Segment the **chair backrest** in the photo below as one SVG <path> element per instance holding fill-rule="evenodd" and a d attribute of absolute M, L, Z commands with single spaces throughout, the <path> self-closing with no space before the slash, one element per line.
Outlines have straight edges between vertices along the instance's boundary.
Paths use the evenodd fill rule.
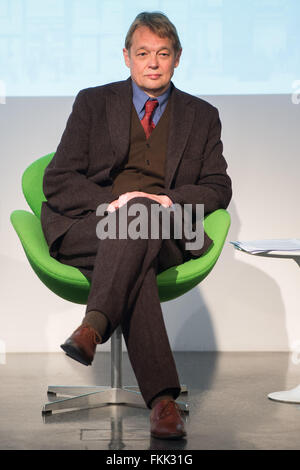
<path fill-rule="evenodd" d="M 33 162 L 24 172 L 22 178 L 22 188 L 24 196 L 28 204 L 35 215 L 40 219 L 42 202 L 46 200 L 43 190 L 43 178 L 45 170 L 48 165 L 52 159 L 55 152 L 53 152 L 42 157 Z"/>

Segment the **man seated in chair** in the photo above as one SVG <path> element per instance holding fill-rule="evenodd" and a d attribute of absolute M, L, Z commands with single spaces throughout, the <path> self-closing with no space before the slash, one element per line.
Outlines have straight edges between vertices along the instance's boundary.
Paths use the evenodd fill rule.
<path fill-rule="evenodd" d="M 123 51 L 125 62 L 132 75 L 127 80 L 81 90 L 77 95 L 63 135 L 53 158 L 45 172 L 43 189 L 48 202 L 43 202 L 41 221 L 51 256 L 66 264 L 76 267 L 92 282 L 84 318 L 81 324 L 61 347 L 72 358 L 86 365 L 92 364 L 97 344 L 106 342 L 120 324 L 129 356 L 141 393 L 150 412 L 151 435 L 158 438 L 181 438 L 187 434 L 176 400 L 181 389 L 162 314 L 156 277 L 163 270 L 204 254 L 211 247 L 212 241 L 204 232 L 202 247 L 187 250 L 184 237 L 177 238 L 173 235 L 169 238 L 147 236 L 143 238 L 119 237 L 120 227 L 116 216 L 116 237 L 98 237 L 99 222 L 128 210 L 128 214 L 134 203 L 142 204 L 150 214 L 153 203 L 167 210 L 176 205 L 190 205 L 193 212 L 197 204 L 203 204 L 205 214 L 228 206 L 231 198 L 231 181 L 226 171 L 227 165 L 222 153 L 221 125 L 217 109 L 205 101 L 177 89 L 170 80 L 179 63 L 182 49 L 175 26 L 161 13 L 143 12 L 136 17 L 127 34 Z M 99 213 L 98 208 L 105 204 L 107 211 Z"/>

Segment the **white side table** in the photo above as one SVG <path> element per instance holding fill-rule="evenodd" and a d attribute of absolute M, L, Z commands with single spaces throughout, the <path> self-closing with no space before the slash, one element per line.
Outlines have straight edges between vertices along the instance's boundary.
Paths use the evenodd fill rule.
<path fill-rule="evenodd" d="M 282 402 L 300 404 L 300 384 L 291 390 L 274 392 L 267 395 L 269 399 Z M 249 253 L 243 250 L 237 250 L 252 256 L 269 257 L 276 258 L 293 259 L 298 265 L 300 267 L 300 251 L 271 251 L 259 253 Z"/>

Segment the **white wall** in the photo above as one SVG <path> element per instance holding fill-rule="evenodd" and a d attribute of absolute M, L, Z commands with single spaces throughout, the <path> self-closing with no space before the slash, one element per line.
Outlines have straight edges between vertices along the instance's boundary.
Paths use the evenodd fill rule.
<path fill-rule="evenodd" d="M 171 344 L 174 350 L 213 350 L 222 351 L 291 350 L 300 337 L 299 293 L 300 269 L 294 261 L 256 257 L 234 251 L 228 240 L 247 240 L 261 238 L 281 238 L 300 237 L 299 198 L 299 175 L 300 171 L 299 138 L 300 105 L 292 104 L 290 95 L 267 96 L 227 96 L 203 97 L 219 108 L 223 129 L 224 154 L 229 164 L 229 173 L 233 181 L 234 196 L 229 208 L 232 218 L 232 224 L 227 242 L 218 263 L 203 284 L 176 300 L 162 304 Z M 21 190 L 21 177 L 24 170 L 35 159 L 56 149 L 75 98 L 6 98 L 6 104 L 0 104 L 1 192 L 0 206 L 1 222 L 1 295 L 0 344 L 9 352 L 60 351 L 59 346 L 81 322 L 85 307 L 62 300 L 46 288 L 39 280 L 29 265 L 17 236 L 8 218 L 14 209 L 28 209 Z M 102 346 L 102 350 L 109 350 L 110 342 Z"/>

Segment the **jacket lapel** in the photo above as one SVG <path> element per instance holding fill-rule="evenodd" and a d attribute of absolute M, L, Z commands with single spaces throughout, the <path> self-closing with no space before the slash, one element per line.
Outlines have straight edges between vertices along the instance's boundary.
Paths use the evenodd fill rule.
<path fill-rule="evenodd" d="M 131 109 L 132 105 L 132 93 L 131 78 L 130 78 L 123 82 L 119 82 L 116 86 L 111 87 L 111 91 L 107 97 L 106 102 L 106 109 L 108 125 L 114 156 L 114 162 L 113 166 L 117 167 L 121 165 L 124 159 L 128 154 L 130 138 Z"/>
<path fill-rule="evenodd" d="M 174 87 L 171 96 L 170 125 L 169 132 L 168 147 L 165 166 L 165 186 L 168 190 L 170 187 L 177 168 L 181 159 L 192 127 L 195 112 L 190 99 L 189 96 Z"/>

